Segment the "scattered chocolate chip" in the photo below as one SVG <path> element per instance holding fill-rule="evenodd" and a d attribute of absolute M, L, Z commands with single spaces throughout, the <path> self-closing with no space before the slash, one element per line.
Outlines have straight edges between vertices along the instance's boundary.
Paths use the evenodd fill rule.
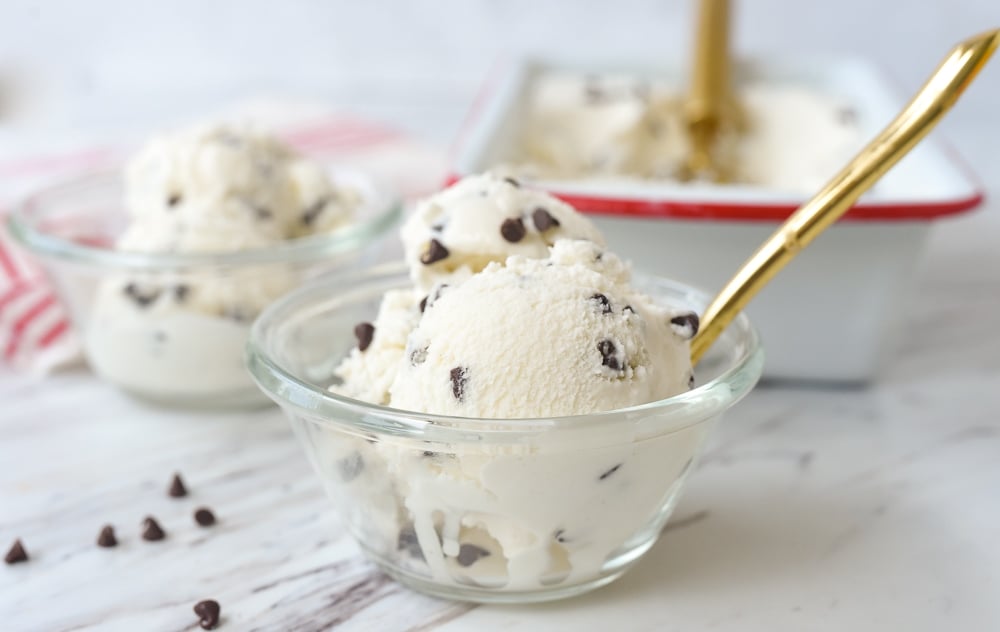
<path fill-rule="evenodd" d="M 161 293 L 159 289 L 153 288 L 141 288 L 137 283 L 128 283 L 124 289 L 125 294 L 131 299 L 140 307 L 146 307 L 155 302 Z"/>
<path fill-rule="evenodd" d="M 594 302 L 599 310 L 603 314 L 609 314 L 613 311 L 609 300 L 607 296 L 601 293 L 595 293 L 588 299 Z"/>
<path fill-rule="evenodd" d="M 27 562 L 29 557 L 20 539 L 16 539 L 11 547 L 6 554 L 4 559 L 6 564 L 10 565 L 18 563 Z"/>
<path fill-rule="evenodd" d="M 536 229 L 540 232 L 544 232 L 551 228 L 560 226 L 560 222 L 543 207 L 538 207 L 532 211 L 531 216 Z"/>
<path fill-rule="evenodd" d="M 456 560 L 461 567 L 469 567 L 480 559 L 490 555 L 489 551 L 478 546 L 470 544 L 461 544 Z"/>
<path fill-rule="evenodd" d="M 688 380 L 688 386 L 689 390 L 694 389 L 695 385 L 695 378 L 693 374 L 690 374 Z"/>
<path fill-rule="evenodd" d="M 177 302 L 184 302 L 190 294 L 190 286 L 183 284 L 177 284 L 173 289 L 173 293 L 174 297 Z"/>
<path fill-rule="evenodd" d="M 623 464 L 619 463 L 603 473 L 599 476 L 599 480 L 605 480 L 619 470 L 622 465 Z"/>
<path fill-rule="evenodd" d="M 613 370 L 622 370 L 622 364 L 618 356 L 618 351 L 614 342 L 608 339 L 604 339 L 598 343 L 597 348 L 601 354 L 602 358 L 602 364 Z"/>
<path fill-rule="evenodd" d="M 199 617 L 199 623 L 200 627 L 206 630 L 214 629 L 219 623 L 221 609 L 219 603 L 214 600 L 204 600 L 197 603 L 193 608 L 194 613 Z"/>
<path fill-rule="evenodd" d="M 397 550 L 401 551 L 405 551 L 415 558 L 425 559 L 413 524 L 407 524 L 400 531 L 397 540 Z"/>
<path fill-rule="evenodd" d="M 700 321 L 696 313 L 691 312 L 672 317 L 670 322 L 675 333 L 685 339 L 691 339 L 698 333 Z"/>
<path fill-rule="evenodd" d="M 203 507 L 196 509 L 193 515 L 196 523 L 200 526 L 205 527 L 214 525 L 216 521 L 215 515 L 210 509 Z"/>
<path fill-rule="evenodd" d="M 424 265 L 430 265 L 448 257 L 450 253 L 447 248 L 436 239 L 431 239 L 424 253 L 421 255 L 420 260 Z"/>
<path fill-rule="evenodd" d="M 360 453 L 355 452 L 350 455 L 341 459 L 337 463 L 337 467 L 341 480 L 346 483 L 350 482 L 357 478 L 364 469 L 364 461 Z"/>
<path fill-rule="evenodd" d="M 851 107 L 842 107 L 837 109 L 836 113 L 837 121 L 843 125 L 853 125 L 857 123 L 857 111 Z"/>
<path fill-rule="evenodd" d="M 371 323 L 363 322 L 355 326 L 354 331 L 355 336 L 358 342 L 358 349 L 363 352 L 371 345 L 375 331 L 375 327 Z"/>
<path fill-rule="evenodd" d="M 568 539 L 565 536 L 565 529 L 558 529 L 553 536 L 556 541 L 560 543 L 567 543 Z"/>
<path fill-rule="evenodd" d="M 627 305 L 623 307 L 623 312 L 627 312 L 636 313 L 636 311 L 631 305 Z"/>
<path fill-rule="evenodd" d="M 445 228 L 445 224 L 441 222 L 434 224 L 433 224 L 430 228 L 432 232 L 440 233 L 443 232 L 444 228 Z"/>
<path fill-rule="evenodd" d="M 97 541 L 97 546 L 104 548 L 111 548 L 117 546 L 118 542 L 112 525 L 105 525 L 100 532 Z"/>
<path fill-rule="evenodd" d="M 175 473 L 168 490 L 168 495 L 173 498 L 179 498 L 187 496 L 188 493 L 185 485 L 179 473 Z"/>
<path fill-rule="evenodd" d="M 428 351 L 428 347 L 424 346 L 413 350 L 410 355 L 409 359 L 412 366 L 417 366 L 425 362 L 427 358 Z"/>
<path fill-rule="evenodd" d="M 302 214 L 301 220 L 304 225 L 309 226 L 313 224 L 329 202 L 329 198 L 323 197 L 318 200 L 306 209 Z"/>
<path fill-rule="evenodd" d="M 419 312 L 424 313 L 426 309 L 428 301 L 429 296 L 425 296 L 419 303 Z"/>
<path fill-rule="evenodd" d="M 436 456 L 437 453 L 433 451 L 427 450 L 426 450 L 421 454 L 425 457 L 432 457 Z"/>
<path fill-rule="evenodd" d="M 526 233 L 525 227 L 523 221 L 519 218 L 508 218 L 503 221 L 500 228 L 500 233 L 505 240 L 512 243 L 516 243 L 522 240 Z"/>
<path fill-rule="evenodd" d="M 165 538 L 166 534 L 157 522 L 152 516 L 147 516 L 143 522 L 141 537 L 147 541 L 159 541 Z"/>
<path fill-rule="evenodd" d="M 506 177 L 505 176 L 504 181 L 516 188 L 520 188 L 520 183 L 515 179 L 511 177 Z"/>
<path fill-rule="evenodd" d="M 177 205 L 182 201 L 182 195 L 175 193 L 169 196 L 167 200 L 167 204 L 169 207 L 173 207 Z"/>
<path fill-rule="evenodd" d="M 464 402 L 465 390 L 468 382 L 467 371 L 466 367 L 456 367 L 450 370 L 450 376 L 452 387 L 453 396 L 460 402 Z"/>

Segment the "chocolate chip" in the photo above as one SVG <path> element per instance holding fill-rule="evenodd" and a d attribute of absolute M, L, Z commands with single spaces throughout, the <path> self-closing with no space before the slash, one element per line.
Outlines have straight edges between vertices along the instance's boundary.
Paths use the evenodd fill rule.
<path fill-rule="evenodd" d="M 461 544 L 456 560 L 459 565 L 463 567 L 469 567 L 480 559 L 490 555 L 489 551 L 478 546 L 470 544 Z"/>
<path fill-rule="evenodd" d="M 604 339 L 598 343 L 597 348 L 601 354 L 602 358 L 602 365 L 617 371 L 622 370 L 622 364 L 618 356 L 618 351 L 614 342 L 608 339 Z"/>
<path fill-rule="evenodd" d="M 433 224 L 430 228 L 432 232 L 440 233 L 443 232 L 444 228 L 445 228 L 445 224 L 441 222 L 434 224 Z"/>
<path fill-rule="evenodd" d="M 520 183 L 515 179 L 511 177 L 506 177 L 505 176 L 504 181 L 516 188 L 520 188 Z"/>
<path fill-rule="evenodd" d="M 196 523 L 200 526 L 205 527 L 214 525 L 216 521 L 215 515 L 210 509 L 203 507 L 196 509 L 193 515 Z"/>
<path fill-rule="evenodd" d="M 434 305 L 441 297 L 445 289 L 450 286 L 447 284 L 441 284 L 434 288 L 434 291 L 423 299 L 420 304 L 420 309 L 422 313 L 426 311 L 426 308 Z"/>
<path fill-rule="evenodd" d="M 505 240 L 511 243 L 516 243 L 522 240 L 526 233 L 525 227 L 523 221 L 519 218 L 508 218 L 503 221 L 500 228 L 500 233 Z"/>
<path fill-rule="evenodd" d="M 428 352 L 428 348 L 429 347 L 425 346 L 420 348 L 414 349 L 411 353 L 409 359 L 412 366 L 417 366 L 425 362 L 427 358 Z"/>
<path fill-rule="evenodd" d="M 97 541 L 97 546 L 104 548 L 111 548 L 117 546 L 118 542 L 115 535 L 113 525 L 105 525 L 100 532 Z"/>
<path fill-rule="evenodd" d="M 450 370 L 450 377 L 452 385 L 452 389 L 453 395 L 457 401 L 462 402 L 464 401 L 465 391 L 468 381 L 467 372 L 467 368 L 463 367 L 456 367 Z"/>
<path fill-rule="evenodd" d="M 256 218 L 260 221 L 264 221 L 269 220 L 273 218 L 273 212 L 265 207 L 256 207 L 255 205 L 254 210 Z"/>
<path fill-rule="evenodd" d="M 360 453 L 355 452 L 350 455 L 341 459 L 337 463 L 337 467 L 341 480 L 346 483 L 350 482 L 357 478 L 364 469 L 364 461 Z"/>
<path fill-rule="evenodd" d="M 424 313 L 426 309 L 428 301 L 429 296 L 425 296 L 419 303 L 419 312 Z"/>
<path fill-rule="evenodd" d="M 185 485 L 179 473 L 175 473 L 168 490 L 168 495 L 173 498 L 179 498 L 187 496 L 188 493 Z"/>
<path fill-rule="evenodd" d="M 190 286 L 183 284 L 177 284 L 173 289 L 173 294 L 176 301 L 180 303 L 185 301 L 189 295 L 190 291 Z"/>
<path fill-rule="evenodd" d="M 696 335 L 699 329 L 700 320 L 696 313 L 690 312 L 671 318 L 670 322 L 675 333 L 685 339 L 690 340 Z"/>
<path fill-rule="evenodd" d="M 623 307 L 623 313 L 627 311 L 627 312 L 636 313 L 635 309 L 630 305 L 627 305 Z"/>
<path fill-rule="evenodd" d="M 358 349 L 363 352 L 371 345 L 375 331 L 375 327 L 371 323 L 363 322 L 355 326 L 354 331 L 355 336 L 358 342 Z"/>
<path fill-rule="evenodd" d="M 405 551 L 415 558 L 425 559 L 413 524 L 408 524 L 403 527 L 398 534 L 397 543 L 397 550 L 401 551 Z"/>
<path fill-rule="evenodd" d="M 153 303 L 160 295 L 160 290 L 156 288 L 141 288 L 137 283 L 128 283 L 124 289 L 125 294 L 131 299 L 140 307 L 146 307 Z"/>
<path fill-rule="evenodd" d="M 601 314 L 609 314 L 613 312 L 610 301 L 606 295 L 599 293 L 594 293 L 589 300 L 594 301 Z"/>
<path fill-rule="evenodd" d="M 147 541 L 159 541 L 165 538 L 166 534 L 157 522 L 152 516 L 147 516 L 143 522 L 141 537 Z"/>
<path fill-rule="evenodd" d="M 16 539 L 11 547 L 6 554 L 4 559 L 6 564 L 11 565 L 28 561 L 29 557 L 20 539 Z"/>
<path fill-rule="evenodd" d="M 322 197 L 306 209 L 302 214 L 301 221 L 306 226 L 310 226 L 313 224 L 329 202 L 330 201 L 328 197 Z"/>
<path fill-rule="evenodd" d="M 430 265 L 448 257 L 450 253 L 447 248 L 436 239 L 431 239 L 424 253 L 421 255 L 420 260 L 424 265 Z"/>
<path fill-rule="evenodd" d="M 222 314 L 223 318 L 227 318 L 239 323 L 246 322 L 252 320 L 253 316 L 252 312 L 240 306 L 229 306 L 223 309 Z"/>
<path fill-rule="evenodd" d="M 567 543 L 568 539 L 565 536 L 565 529 L 558 529 L 553 536 L 556 541 L 560 543 Z"/>
<path fill-rule="evenodd" d="M 182 201 L 182 195 L 175 193 L 169 196 L 167 200 L 167 204 L 169 207 L 173 207 L 177 205 Z"/>
<path fill-rule="evenodd" d="M 544 232 L 551 228 L 560 226 L 560 222 L 543 207 L 538 207 L 532 211 L 531 217 L 534 225 L 539 232 Z"/>
<path fill-rule="evenodd" d="M 436 456 L 437 454 L 436 452 L 428 450 L 426 450 L 422 452 L 423 457 L 428 457 L 428 458 Z"/>
<path fill-rule="evenodd" d="M 612 475 L 619 470 L 622 465 L 623 464 L 619 463 L 603 473 L 599 476 L 599 480 L 603 481 Z"/>
<path fill-rule="evenodd" d="M 688 386 L 689 390 L 694 389 L 695 385 L 695 378 L 693 374 L 690 374 L 688 380 Z"/>
<path fill-rule="evenodd" d="M 204 600 L 197 603 L 193 608 L 194 613 L 199 617 L 199 623 L 200 627 L 206 630 L 214 629 L 219 623 L 221 608 L 218 602 L 214 600 Z"/>

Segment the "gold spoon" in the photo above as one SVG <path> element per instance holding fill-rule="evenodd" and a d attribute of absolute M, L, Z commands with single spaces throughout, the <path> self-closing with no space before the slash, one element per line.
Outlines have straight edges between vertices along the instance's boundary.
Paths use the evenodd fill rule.
<path fill-rule="evenodd" d="M 730 0 L 701 0 L 699 4 L 698 17 L 692 61 L 690 91 L 684 104 L 684 111 L 691 147 L 685 163 L 678 174 L 681 181 L 702 180 L 721 182 L 728 178 L 729 174 L 719 148 L 720 132 L 725 132 L 731 117 L 730 68 L 729 32 L 730 28 Z"/>
<path fill-rule="evenodd" d="M 814 196 L 785 221 L 744 264 L 707 307 L 701 321 L 700 329 L 691 346 L 692 363 L 696 364 L 723 331 L 747 304 L 789 261 L 846 212 L 856 200 L 917 144 L 921 141 L 958 99 L 992 55 L 1000 40 L 1000 28 L 970 38 L 956 45 L 910 102 L 890 124 L 884 129 Z"/>

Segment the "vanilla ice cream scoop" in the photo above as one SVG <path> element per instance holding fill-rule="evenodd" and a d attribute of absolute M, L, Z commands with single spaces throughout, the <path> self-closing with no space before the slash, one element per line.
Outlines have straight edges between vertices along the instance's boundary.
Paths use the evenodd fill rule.
<path fill-rule="evenodd" d="M 428 307 L 408 340 L 406 352 L 390 389 L 390 406 L 408 410 L 466 417 L 515 418 L 576 415 L 621 408 L 666 398 L 687 390 L 692 377 L 687 340 L 695 333 L 697 317 L 690 313 L 679 314 L 655 304 L 630 286 L 628 270 L 617 257 L 590 241 L 560 240 L 553 245 L 550 257 L 541 260 L 512 255 L 504 264 L 492 263 L 461 285 L 446 288 Z"/>
<path fill-rule="evenodd" d="M 546 258 L 549 246 L 559 239 L 586 239 L 602 245 L 605 240 L 591 222 L 567 204 L 546 193 L 521 187 L 516 180 L 492 173 L 467 177 L 445 190 L 420 203 L 401 231 L 406 260 L 417 288 L 426 292 L 441 283 L 456 283 L 485 268 L 490 262 L 503 261 L 512 255 L 536 258 Z"/>

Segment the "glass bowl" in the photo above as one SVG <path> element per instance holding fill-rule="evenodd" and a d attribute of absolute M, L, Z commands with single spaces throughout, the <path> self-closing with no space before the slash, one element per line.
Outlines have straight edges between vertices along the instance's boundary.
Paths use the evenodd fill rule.
<path fill-rule="evenodd" d="M 247 367 L 263 391 L 283 408 L 348 531 L 384 571 L 406 585 L 434 596 L 481 602 L 533 602 L 573 596 L 614 581 L 656 542 L 713 424 L 752 388 L 761 374 L 763 356 L 756 333 L 744 315 L 732 324 L 696 369 L 699 386 L 682 395 L 625 409 L 571 417 L 511 420 L 445 417 L 397 410 L 343 397 L 327 390 L 334 383 L 333 370 L 355 344 L 353 325 L 373 319 L 384 291 L 410 286 L 402 265 L 380 267 L 354 279 L 333 280 L 297 290 L 268 308 L 255 323 L 247 350 Z M 661 303 L 702 311 L 709 297 L 681 283 L 641 276 L 635 284 Z"/>
<path fill-rule="evenodd" d="M 25 200 L 8 218 L 8 228 L 15 239 L 37 257 L 69 314 L 91 367 L 102 378 L 135 395 L 167 405 L 212 408 L 252 407 L 269 404 L 246 372 L 242 358 L 252 321 L 263 306 L 308 279 L 327 273 L 357 269 L 370 264 L 375 257 L 377 239 L 399 220 L 401 206 L 394 195 L 362 174 L 334 169 L 331 174 L 337 184 L 348 184 L 360 190 L 364 202 L 351 223 L 333 233 L 286 241 L 277 246 L 223 253 L 141 253 L 115 250 L 114 244 L 129 223 L 123 200 L 123 181 L 119 172 L 95 173 L 45 189 Z"/>

